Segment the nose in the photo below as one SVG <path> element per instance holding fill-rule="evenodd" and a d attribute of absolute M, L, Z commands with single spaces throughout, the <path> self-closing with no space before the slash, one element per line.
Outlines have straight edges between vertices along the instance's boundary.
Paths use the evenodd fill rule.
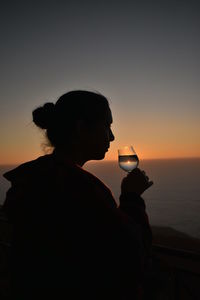
<path fill-rule="evenodd" d="M 115 137 L 111 129 L 110 128 L 109 137 L 110 141 L 114 141 L 115 139 Z"/>

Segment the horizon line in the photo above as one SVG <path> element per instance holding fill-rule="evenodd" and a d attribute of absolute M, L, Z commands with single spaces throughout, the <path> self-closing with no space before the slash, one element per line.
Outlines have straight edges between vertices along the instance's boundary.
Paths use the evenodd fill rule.
<path fill-rule="evenodd" d="M 190 157 L 192 156 L 189 156 L 185 157 L 169 157 L 153 158 L 141 158 L 140 161 L 151 160 L 174 160 L 191 159 L 200 159 L 200 156 Z M 1 163 L 0 161 L 0 166 L 8 166 L 19 165 L 33 160 L 35 159 L 32 159 L 28 160 L 19 162 L 11 163 Z M 86 162 L 86 163 L 97 162 L 115 162 L 119 160 L 117 159 L 104 159 L 100 160 L 91 160 Z"/>

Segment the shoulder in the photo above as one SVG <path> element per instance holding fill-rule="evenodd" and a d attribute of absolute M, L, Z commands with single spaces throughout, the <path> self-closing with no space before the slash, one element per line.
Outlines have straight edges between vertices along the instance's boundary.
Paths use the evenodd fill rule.
<path fill-rule="evenodd" d="M 50 168 L 51 164 L 51 156 L 49 155 L 45 155 L 33 160 L 23 163 L 15 168 L 9 171 L 2 175 L 9 181 L 14 182 L 18 181 L 16 182 L 26 181 L 33 177 L 38 175 L 39 174 L 43 171 Z"/>

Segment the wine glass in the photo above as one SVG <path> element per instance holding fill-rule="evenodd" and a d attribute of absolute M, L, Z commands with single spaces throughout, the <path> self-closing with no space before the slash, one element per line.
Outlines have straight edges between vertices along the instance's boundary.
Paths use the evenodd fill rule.
<path fill-rule="evenodd" d="M 121 168 L 125 171 L 130 172 L 137 167 L 139 163 L 139 159 L 135 151 L 132 146 L 125 146 L 120 149 L 118 149 L 118 160 L 120 168 Z"/>

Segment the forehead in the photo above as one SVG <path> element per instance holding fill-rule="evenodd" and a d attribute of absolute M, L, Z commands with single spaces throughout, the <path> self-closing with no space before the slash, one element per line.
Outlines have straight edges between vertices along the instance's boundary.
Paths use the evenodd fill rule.
<path fill-rule="evenodd" d="M 105 113 L 104 119 L 107 123 L 111 124 L 113 122 L 112 113 L 109 107 L 108 108 Z"/>

